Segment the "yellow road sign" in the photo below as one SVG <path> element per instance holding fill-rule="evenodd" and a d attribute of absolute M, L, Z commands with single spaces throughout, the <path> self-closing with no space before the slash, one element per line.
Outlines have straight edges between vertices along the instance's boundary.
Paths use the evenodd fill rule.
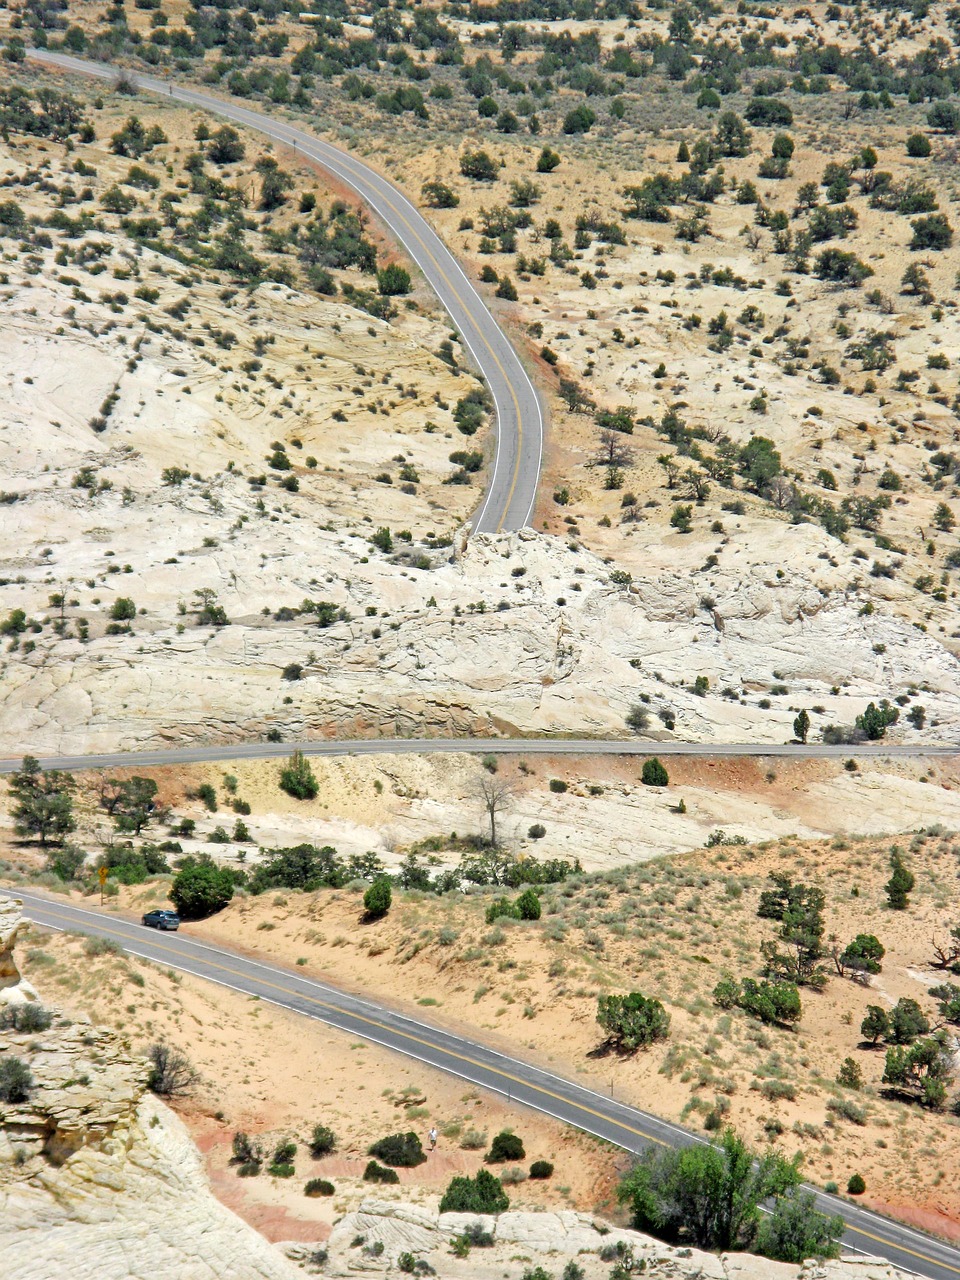
<path fill-rule="evenodd" d="M 108 871 L 105 866 L 101 866 L 98 871 L 99 881 L 102 887 L 105 883 L 108 876 Z"/>

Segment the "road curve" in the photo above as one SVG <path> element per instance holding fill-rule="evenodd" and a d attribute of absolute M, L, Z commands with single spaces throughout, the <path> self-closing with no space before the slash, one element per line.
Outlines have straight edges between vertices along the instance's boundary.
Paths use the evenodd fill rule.
<path fill-rule="evenodd" d="M 250 759 L 287 758 L 294 750 L 312 756 L 475 753 L 523 756 L 667 756 L 783 758 L 831 758 L 888 759 L 960 756 L 960 746 L 949 744 L 920 745 L 869 743 L 845 745 L 782 743 L 703 743 L 581 738 L 464 738 L 391 738 L 290 741 L 279 743 L 261 741 L 44 757 L 41 762 L 44 768 L 70 771 L 113 768 L 141 768 Z M 0 759 L 0 776 L 20 769 L 20 758 Z"/>
<path fill-rule="evenodd" d="M 313 161 L 356 192 L 412 258 L 446 310 L 484 378 L 494 400 L 496 416 L 496 445 L 486 493 L 471 522 L 474 532 L 514 531 L 531 521 L 542 460 L 544 417 L 541 401 L 515 349 L 458 262 L 416 207 L 399 189 L 366 163 L 306 131 L 275 116 L 191 88 L 137 72 L 131 74 L 139 89 L 207 110 L 257 131 Z M 64 71 L 109 81 L 116 81 L 120 68 L 45 50 L 30 49 L 29 58 Z"/>
<path fill-rule="evenodd" d="M 176 934 L 157 934 L 112 913 L 82 908 L 15 888 L 5 890 L 24 902 L 25 914 L 39 925 L 58 930 L 79 931 L 114 940 L 127 952 L 312 1018 L 443 1071 L 592 1134 L 632 1153 L 651 1145 L 675 1147 L 705 1141 L 702 1137 L 611 1097 L 473 1041 L 299 974 L 190 938 L 188 928 Z M 896 1266 L 934 1280 L 956 1280 L 960 1275 L 960 1248 L 818 1191 L 819 1206 L 826 1212 L 842 1214 L 847 1227 L 843 1242 L 848 1249 L 882 1258 Z"/>

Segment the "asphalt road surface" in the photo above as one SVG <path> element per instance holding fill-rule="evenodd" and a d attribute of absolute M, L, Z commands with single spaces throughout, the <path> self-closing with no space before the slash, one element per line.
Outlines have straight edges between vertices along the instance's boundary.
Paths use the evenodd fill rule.
<path fill-rule="evenodd" d="M 503 1055 L 479 1043 L 405 1016 L 386 1006 L 357 997 L 288 970 L 197 941 L 189 936 L 189 925 L 177 933 L 158 934 L 107 910 L 81 908 L 15 888 L 6 891 L 23 900 L 26 915 L 38 924 L 57 930 L 77 931 L 114 940 L 127 952 L 312 1018 L 443 1071 L 592 1134 L 632 1153 L 652 1145 L 673 1147 L 705 1141 L 681 1127 L 516 1058 Z M 899 1268 L 936 1280 L 952 1280 L 960 1275 L 960 1248 L 818 1191 L 819 1206 L 826 1212 L 843 1214 L 847 1228 L 843 1243 L 849 1250 L 881 1257 Z"/>
<path fill-rule="evenodd" d="M 524 739 L 476 738 L 378 738 L 274 742 L 259 741 L 94 754 L 50 756 L 42 759 L 43 768 L 69 770 L 160 767 L 167 765 L 253 759 L 287 758 L 296 749 L 308 756 L 471 753 L 527 756 L 544 755 L 597 756 L 624 755 L 639 756 L 758 757 L 887 759 L 960 756 L 960 747 L 948 744 L 923 745 L 864 743 L 857 746 L 795 743 L 723 744 L 607 739 L 549 738 Z M 0 760 L 0 776 L 20 769 L 20 759 Z"/>
<path fill-rule="evenodd" d="M 512 531 L 529 524 L 534 506 L 542 459 L 544 418 L 541 402 L 517 352 L 452 253 L 412 203 L 398 188 L 367 164 L 278 116 L 138 72 L 128 73 L 140 90 L 198 107 L 255 130 L 312 161 L 354 190 L 414 261 L 447 312 L 483 376 L 493 398 L 496 412 L 496 448 L 485 497 L 471 521 L 474 532 Z M 30 49 L 29 57 L 55 68 L 112 82 L 117 79 L 120 68 L 49 51 Z"/>

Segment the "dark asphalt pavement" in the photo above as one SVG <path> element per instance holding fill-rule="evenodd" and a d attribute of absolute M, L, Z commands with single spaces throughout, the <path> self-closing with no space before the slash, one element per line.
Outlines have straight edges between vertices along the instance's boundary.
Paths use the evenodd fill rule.
<path fill-rule="evenodd" d="M 122 917 L 110 909 L 84 908 L 17 888 L 5 891 L 23 901 L 26 915 L 40 925 L 113 939 L 127 952 L 302 1014 L 431 1066 L 594 1135 L 628 1151 L 637 1152 L 650 1145 L 673 1146 L 705 1141 L 702 1137 L 602 1093 L 468 1039 L 286 969 L 193 939 L 188 924 L 178 933 L 158 934 Z M 936 1280 L 952 1280 L 960 1275 L 960 1248 L 866 1210 L 849 1201 L 817 1192 L 822 1210 L 843 1215 L 848 1228 L 843 1243 L 850 1250 L 883 1258 L 899 1268 Z"/>

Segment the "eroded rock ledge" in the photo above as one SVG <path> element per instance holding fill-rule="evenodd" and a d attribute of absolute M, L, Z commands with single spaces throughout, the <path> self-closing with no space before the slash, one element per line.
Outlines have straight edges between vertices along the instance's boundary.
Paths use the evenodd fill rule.
<path fill-rule="evenodd" d="M 362 1273 L 397 1273 L 400 1256 L 405 1253 L 430 1265 L 439 1276 L 459 1280 L 519 1280 L 525 1271 L 540 1266 L 556 1279 L 571 1259 L 583 1269 L 584 1280 L 609 1280 L 612 1251 L 619 1247 L 631 1251 L 636 1273 L 673 1280 L 906 1280 L 903 1274 L 884 1262 L 853 1256 L 823 1263 L 810 1260 L 801 1267 L 746 1254 L 717 1255 L 686 1248 L 674 1248 L 635 1231 L 616 1227 L 590 1215 L 571 1211 L 545 1212 L 506 1212 L 496 1216 L 439 1212 L 420 1206 L 371 1198 L 336 1224 L 325 1246 L 326 1257 L 322 1265 L 310 1266 L 319 1245 L 290 1242 L 284 1246 L 288 1256 L 329 1277 L 346 1277 Z M 495 1240 L 492 1247 L 472 1248 L 466 1258 L 456 1258 L 450 1248 L 451 1239 L 477 1223 Z"/>
<path fill-rule="evenodd" d="M 22 1034 L 7 1028 L 0 1032 L 0 1057 L 16 1056 L 28 1064 L 34 1081 L 25 1102 L 0 1105 L 0 1275 L 26 1280 L 49 1280 L 69 1274 L 75 1280 L 290 1280 L 302 1273 L 270 1244 L 217 1201 L 211 1193 L 198 1152 L 179 1118 L 146 1090 L 147 1064 L 119 1035 L 46 1006 L 54 1018 L 47 1030 Z M 19 901 L 0 898 L 0 1006 L 37 1002 L 37 993 L 19 977 L 12 948 L 24 926 Z"/>

